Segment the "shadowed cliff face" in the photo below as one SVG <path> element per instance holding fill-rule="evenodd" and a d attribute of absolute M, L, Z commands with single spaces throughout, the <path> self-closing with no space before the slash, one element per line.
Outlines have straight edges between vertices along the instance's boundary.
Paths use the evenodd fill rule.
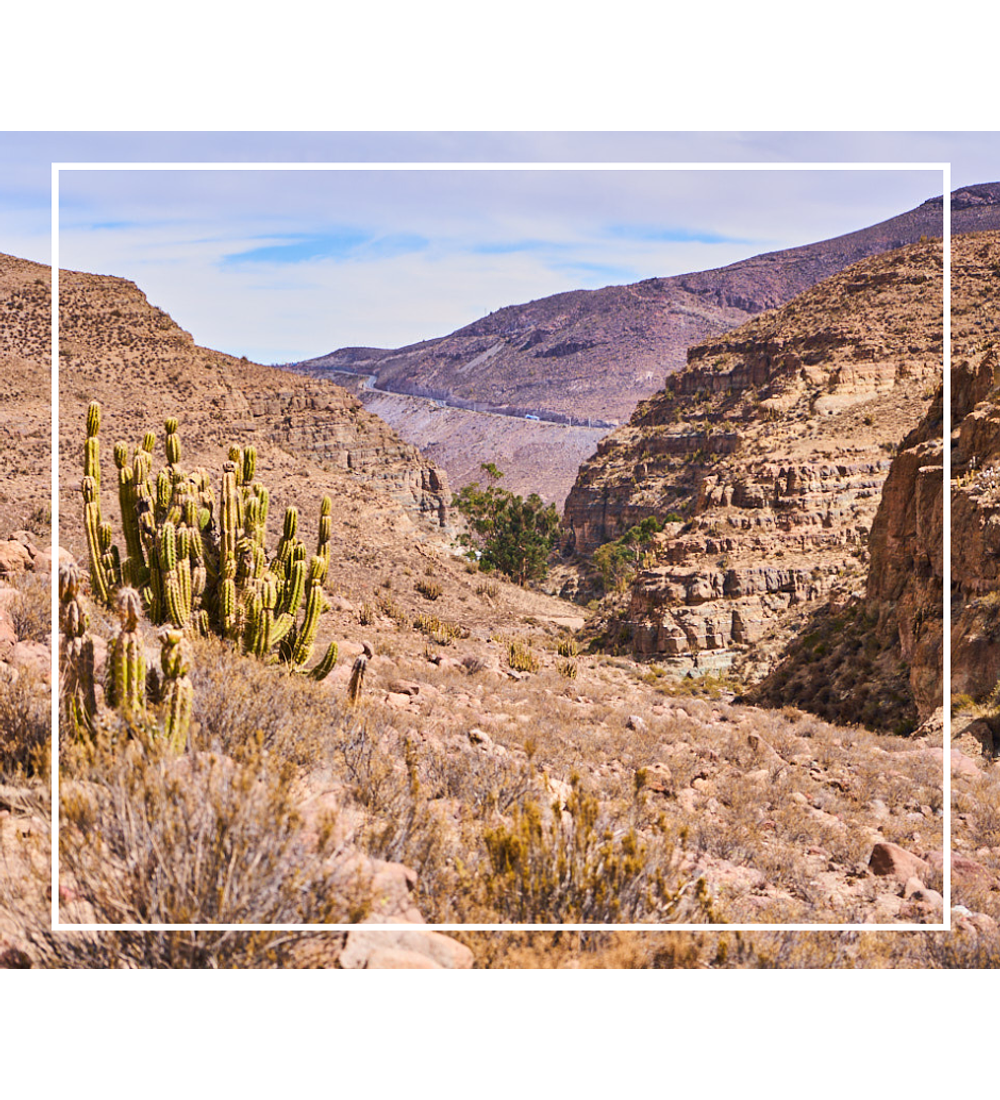
<path fill-rule="evenodd" d="M 952 519 L 952 587 L 951 592 L 952 650 L 951 691 L 981 701 L 991 696 L 1000 680 L 1000 478 L 1000 405 L 997 390 L 1000 379 L 1000 338 L 994 335 L 991 342 L 973 348 L 957 362 L 953 375 L 953 392 Z M 994 272 L 996 294 L 1000 291 L 1000 264 Z"/>
<path fill-rule="evenodd" d="M 952 314 L 952 467 L 949 473 L 951 487 L 952 641 L 951 691 L 982 698 L 991 694 L 1000 677 L 1000 619 L 997 596 L 1000 586 L 1000 411 L 997 401 L 1000 336 L 1000 233 L 986 233 L 957 238 L 953 243 Z M 943 563 L 943 421 L 940 391 L 922 424 L 903 443 L 886 483 L 871 540 L 871 561 L 866 594 L 868 609 L 879 616 L 879 634 L 885 644 L 894 643 L 909 670 L 909 685 L 921 720 L 943 703 L 942 647 Z"/>

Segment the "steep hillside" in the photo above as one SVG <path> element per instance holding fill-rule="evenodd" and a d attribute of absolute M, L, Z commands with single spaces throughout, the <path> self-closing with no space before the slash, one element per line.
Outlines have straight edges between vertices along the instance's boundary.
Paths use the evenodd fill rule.
<path fill-rule="evenodd" d="M 267 465 L 266 475 L 283 504 L 300 503 L 306 516 L 314 510 L 320 484 L 337 487 L 338 493 L 368 513 L 370 523 L 402 533 L 424 518 L 437 527 L 447 523 L 450 496 L 445 475 L 349 394 L 329 382 L 301 378 L 200 347 L 169 316 L 151 305 L 136 285 L 118 278 L 63 272 L 60 287 L 60 500 L 67 516 L 79 513 L 80 430 L 89 400 L 100 401 L 116 439 L 138 441 L 147 429 L 160 430 L 166 415 L 180 419 L 187 461 L 218 469 L 230 445 L 256 445 Z"/>
<path fill-rule="evenodd" d="M 0 510 L 9 529 L 28 528 L 41 537 L 49 530 L 51 449 L 51 405 L 49 268 L 0 254 Z"/>
<path fill-rule="evenodd" d="M 865 584 L 868 537 L 896 446 L 919 422 L 940 382 L 942 347 L 941 249 L 936 242 L 914 245 L 858 264 L 812 289 L 778 311 L 767 313 L 721 338 L 690 349 L 687 369 L 668 378 L 664 392 L 639 407 L 630 424 L 609 436 L 582 470 L 566 504 L 567 549 L 588 554 L 648 516 L 680 515 L 655 541 L 628 597 L 611 624 L 611 639 L 681 670 L 737 670 L 755 680 L 771 667 L 796 624 L 832 596 L 844 600 Z M 953 292 L 958 299 L 979 293 L 979 273 L 962 266 L 972 245 L 958 238 Z"/>

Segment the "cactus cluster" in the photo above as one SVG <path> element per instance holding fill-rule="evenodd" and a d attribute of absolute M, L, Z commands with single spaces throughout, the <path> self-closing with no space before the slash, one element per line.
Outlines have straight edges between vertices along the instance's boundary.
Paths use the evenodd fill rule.
<path fill-rule="evenodd" d="M 270 493 L 256 478 L 256 448 L 231 448 L 222 472 L 218 508 L 209 475 L 204 469 L 183 470 L 177 419 L 166 419 L 165 466 L 152 476 L 155 436 L 149 431 L 130 457 L 127 444 L 118 441 L 113 449 L 125 545 L 124 559 L 114 542 L 111 525 L 102 520 L 99 451 L 100 406 L 93 401 L 88 409 L 82 490 L 94 596 L 109 607 L 120 589 L 135 588 L 143 610 L 154 624 L 183 632 L 220 635 L 266 662 L 282 662 L 302 672 L 312 653 L 320 617 L 328 606 L 322 592 L 329 568 L 332 502 L 326 496 L 321 505 L 317 551 L 310 558 L 297 534 L 298 510 L 287 508 L 282 537 L 270 558 L 265 547 Z M 337 645 L 333 643 L 309 674 L 318 680 L 326 676 L 337 660 Z"/>

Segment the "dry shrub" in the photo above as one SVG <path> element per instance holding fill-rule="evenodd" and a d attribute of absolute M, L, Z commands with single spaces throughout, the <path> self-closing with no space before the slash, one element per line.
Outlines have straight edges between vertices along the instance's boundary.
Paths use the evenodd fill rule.
<path fill-rule="evenodd" d="M 711 964 L 715 937 L 707 934 L 672 930 L 658 933 L 626 932 L 531 931 L 450 933 L 473 951 L 478 969 L 704 969 Z"/>
<path fill-rule="evenodd" d="M 482 839 L 489 859 L 479 879 L 483 903 L 494 912 L 496 920 L 535 924 L 560 923 L 652 922 L 661 923 L 693 919 L 696 912 L 711 920 L 710 904 L 703 880 L 679 884 L 670 882 L 670 845 L 641 840 L 633 828 L 623 829 L 601 812 L 597 798 L 582 789 L 578 777 L 573 776 L 564 814 L 556 805 L 549 814 L 531 797 L 514 806 L 512 818 L 484 831 Z"/>
<path fill-rule="evenodd" d="M 10 607 L 11 623 L 19 640 L 48 643 L 52 627 L 51 614 L 51 590 L 48 574 L 25 573 L 16 580 L 17 595 Z"/>
<path fill-rule="evenodd" d="M 440 584 L 436 582 L 423 580 L 418 580 L 415 585 L 416 591 L 430 601 L 436 600 L 442 595 L 443 590 Z"/>
<path fill-rule="evenodd" d="M 331 938 L 321 933 L 176 931 L 158 932 L 52 932 L 40 922 L 26 937 L 34 966 L 47 969 L 294 969 L 327 968 L 332 952 L 320 950 L 309 959 L 304 950 L 312 943 L 329 944 Z"/>
<path fill-rule="evenodd" d="M 402 606 L 391 597 L 388 592 L 379 592 L 375 594 L 376 607 L 379 613 L 391 619 L 401 626 L 406 627 L 410 625 L 409 615 Z"/>
<path fill-rule="evenodd" d="M 532 650 L 529 644 L 523 639 L 514 638 L 506 641 L 505 646 L 509 665 L 512 670 L 522 672 L 536 673 L 540 666 L 539 660 Z"/>
<path fill-rule="evenodd" d="M 444 646 L 452 644 L 456 639 L 469 637 L 469 631 L 454 623 L 441 620 L 436 617 L 425 614 L 419 614 L 413 621 L 413 628 L 425 635 L 436 644 Z"/>
<path fill-rule="evenodd" d="M 939 936 L 927 936 L 924 969 L 1000 969 L 1000 934 L 980 934 L 971 936 L 967 934 Z"/>
<path fill-rule="evenodd" d="M 43 682 L 22 670 L 15 680 L 0 679 L 0 775 L 39 775 L 47 772 L 50 749 L 51 725 L 50 701 Z"/>
<path fill-rule="evenodd" d="M 256 741 L 282 759 L 307 768 L 327 753 L 331 730 L 340 725 L 342 712 L 327 683 L 316 683 L 308 677 L 283 671 L 280 667 L 265 670 L 257 660 L 236 654 L 218 639 L 195 640 L 195 658 L 190 673 L 194 686 L 194 701 L 192 744 L 195 748 L 215 748 L 230 754 Z"/>
<path fill-rule="evenodd" d="M 350 841 L 361 851 L 374 858 L 403 863 L 415 870 L 419 876 L 418 901 L 425 916 L 432 921 L 448 919 L 441 914 L 449 912 L 447 884 L 440 878 L 454 853 L 449 849 L 455 838 L 449 836 L 440 815 L 431 803 L 421 778 L 422 762 L 417 749 L 408 738 L 401 737 L 390 727 L 367 717 L 343 726 L 334 744 L 337 759 L 347 778 L 352 796 L 364 811 Z"/>
<path fill-rule="evenodd" d="M 123 746 L 97 745 L 89 755 L 69 754 L 78 776 L 63 781 L 60 823 L 61 920 L 72 923 L 203 924 L 320 924 L 362 920 L 370 907 L 370 888 L 356 865 L 334 846 L 332 821 L 307 838 L 293 803 L 290 768 L 268 771 L 260 747 L 234 758 L 201 752 L 178 758 L 159 747 L 130 742 Z M 43 967 L 202 968 L 280 966 L 289 962 L 303 937 L 278 933 L 238 935 L 228 932 L 197 931 L 53 934 L 40 914 L 25 919 L 24 938 Z"/>
<path fill-rule="evenodd" d="M 425 788 L 432 799 L 443 798 L 459 799 L 467 806 L 472 818 L 479 822 L 489 820 L 496 814 L 505 814 L 517 803 L 526 798 L 540 798 L 544 787 L 542 776 L 531 764 L 531 754 L 483 752 L 470 746 L 466 751 L 445 753 L 432 751 L 423 753 L 421 771 Z"/>

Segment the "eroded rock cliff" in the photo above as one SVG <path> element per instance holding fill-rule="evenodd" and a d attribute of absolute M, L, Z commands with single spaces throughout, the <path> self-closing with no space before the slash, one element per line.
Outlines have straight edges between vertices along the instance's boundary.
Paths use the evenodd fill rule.
<path fill-rule="evenodd" d="M 616 538 L 646 516 L 680 515 L 655 539 L 624 606 L 610 623 L 610 640 L 681 671 L 734 669 L 754 681 L 772 669 L 789 638 L 832 598 L 840 606 L 865 592 L 869 539 L 892 458 L 901 440 L 918 426 L 940 384 L 942 356 L 941 243 L 929 241 L 865 261 L 813 288 L 780 310 L 767 313 L 722 338 L 691 348 L 686 369 L 668 378 L 663 392 L 639 407 L 630 424 L 603 441 L 596 457 L 583 467 L 566 506 L 567 549 L 585 553 Z M 921 452 L 921 535 L 932 532 L 933 460 Z"/>

